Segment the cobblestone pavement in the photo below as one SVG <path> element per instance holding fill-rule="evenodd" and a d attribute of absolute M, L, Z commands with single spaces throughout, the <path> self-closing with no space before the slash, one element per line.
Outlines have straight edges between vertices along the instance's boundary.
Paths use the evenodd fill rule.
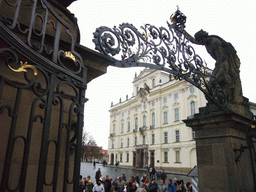
<path fill-rule="evenodd" d="M 86 163 L 82 162 L 81 165 L 81 169 L 80 173 L 83 177 L 87 177 L 89 174 L 94 184 L 95 182 L 95 174 L 99 167 L 100 169 L 101 167 L 101 173 L 103 177 L 107 177 L 105 176 L 108 175 L 113 178 L 115 178 L 122 175 L 123 173 L 126 175 L 127 181 L 129 177 L 133 176 L 135 177 L 138 172 L 140 176 L 141 177 L 143 173 L 146 173 L 149 177 L 149 174 L 146 169 L 140 169 L 128 167 L 119 167 L 116 169 L 115 167 L 111 166 L 103 167 L 102 164 L 96 164 L 96 168 L 94 168 L 92 163 Z M 167 175 L 167 179 L 172 179 L 173 181 L 175 177 L 176 178 L 179 180 L 183 179 L 185 183 L 189 181 L 191 182 L 191 178 L 186 176 L 186 175 L 179 174 L 168 172 L 166 170 Z M 158 184 L 159 182 L 159 180 L 155 180 L 157 181 Z"/>

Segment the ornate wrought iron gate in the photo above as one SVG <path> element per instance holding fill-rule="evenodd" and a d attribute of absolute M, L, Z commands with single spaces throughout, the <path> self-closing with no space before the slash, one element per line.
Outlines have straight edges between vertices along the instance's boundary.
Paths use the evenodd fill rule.
<path fill-rule="evenodd" d="M 74 49 L 77 32 L 76 25 L 70 17 L 61 18 L 48 0 L 18 0 L 14 1 L 0 0 L 0 14 L 1 18 L 0 27 L 0 98 L 0 119 L 1 125 L 0 144 L 0 176 L 1 182 L 0 191 L 77 191 L 80 169 L 80 154 L 86 84 L 86 69 L 79 54 Z"/>

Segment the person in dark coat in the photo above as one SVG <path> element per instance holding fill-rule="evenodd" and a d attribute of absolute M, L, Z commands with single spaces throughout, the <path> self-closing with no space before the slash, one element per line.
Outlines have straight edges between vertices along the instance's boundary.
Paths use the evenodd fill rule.
<path fill-rule="evenodd" d="M 105 184 L 104 188 L 105 186 L 105 192 L 110 192 L 111 188 L 111 181 L 108 175 L 106 175 Z"/>
<path fill-rule="evenodd" d="M 157 192 L 158 190 L 158 186 L 154 179 L 152 179 L 150 183 L 148 188 L 148 192 Z"/>
<path fill-rule="evenodd" d="M 163 169 L 161 175 L 160 173 L 160 177 L 163 181 L 165 185 L 165 181 L 167 177 L 167 176 L 164 170 Z"/>
<path fill-rule="evenodd" d="M 96 183 L 98 183 L 101 173 L 101 169 L 99 167 L 98 170 L 95 175 Z"/>
<path fill-rule="evenodd" d="M 122 181 L 123 179 L 126 183 L 126 177 L 124 173 L 122 175 Z"/>
<path fill-rule="evenodd" d="M 156 180 L 155 179 L 155 177 L 156 171 L 154 167 L 152 169 L 152 179 Z"/>
<path fill-rule="evenodd" d="M 135 180 L 138 184 L 139 186 L 140 184 L 139 172 L 138 174 L 137 172 L 137 176 L 136 174 Z"/>

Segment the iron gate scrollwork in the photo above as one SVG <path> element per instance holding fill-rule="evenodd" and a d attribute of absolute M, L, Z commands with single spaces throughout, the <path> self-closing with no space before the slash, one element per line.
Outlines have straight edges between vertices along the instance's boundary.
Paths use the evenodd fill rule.
<path fill-rule="evenodd" d="M 71 24 L 63 20 L 46 0 L 18 0 L 14 1 L 2 0 L 0 4 L 1 15 L 0 20 L 0 36 L 1 40 L 0 55 L 0 103 L 1 139 L 0 176 L 1 181 L 0 191 L 77 191 L 79 182 L 81 141 L 83 122 L 83 112 L 85 99 L 86 81 L 86 69 L 79 54 L 74 49 L 77 38 L 74 33 L 75 29 Z"/>
<path fill-rule="evenodd" d="M 93 40 L 95 44 L 95 49 L 108 56 L 113 60 L 113 66 L 120 67 L 147 67 L 160 70 L 165 71 L 175 78 L 180 80 L 183 79 L 192 84 L 202 91 L 208 100 L 214 103 L 223 110 L 227 111 L 226 107 L 227 101 L 224 93 L 218 84 L 215 77 L 212 74 L 212 70 L 209 69 L 204 61 L 196 52 L 190 43 L 190 36 L 184 29 L 186 20 L 186 16 L 178 9 L 171 17 L 172 24 L 168 23 L 168 29 L 163 27 L 158 28 L 153 25 L 147 24 L 145 26 L 141 26 L 139 30 L 131 24 L 125 23 L 113 28 L 102 26 L 96 29 Z"/>

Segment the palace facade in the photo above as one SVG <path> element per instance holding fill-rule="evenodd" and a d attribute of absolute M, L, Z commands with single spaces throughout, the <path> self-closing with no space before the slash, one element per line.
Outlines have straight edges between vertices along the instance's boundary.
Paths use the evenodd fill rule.
<path fill-rule="evenodd" d="M 194 137 L 194 133 L 191 128 L 187 127 L 182 120 L 194 115 L 198 112 L 198 108 L 206 105 L 206 100 L 202 92 L 184 80 L 178 81 L 174 79 L 170 80 L 169 75 L 165 72 L 152 69 L 145 69 L 137 76 L 135 76 L 133 83 L 133 94 L 131 98 L 126 97 L 126 100 L 115 105 L 111 104 L 110 115 L 110 134 L 108 142 L 109 162 L 111 165 L 118 161 L 121 166 L 142 167 L 152 166 L 158 168 L 158 167 L 175 171 L 188 171 L 196 165 L 196 150 Z"/>

